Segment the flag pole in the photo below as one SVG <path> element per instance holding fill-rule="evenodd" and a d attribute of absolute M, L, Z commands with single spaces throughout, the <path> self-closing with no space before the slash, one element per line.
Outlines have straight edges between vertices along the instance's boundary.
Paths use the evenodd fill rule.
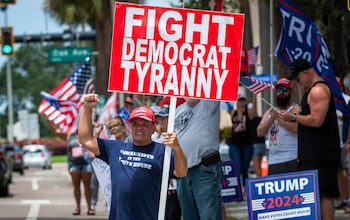
<path fill-rule="evenodd" d="M 274 69 L 273 64 L 274 66 L 273 58 L 274 60 L 273 43 L 274 43 L 273 38 L 273 32 L 274 34 L 273 27 L 273 5 L 274 1 L 272 0 L 270 0 L 270 83 L 273 84 L 273 73 Z M 270 100 L 273 106 L 273 93 L 274 92 L 270 91 Z"/>
<path fill-rule="evenodd" d="M 264 102 L 269 106 L 276 111 L 277 111 L 279 110 L 275 107 L 265 99 L 261 96 L 262 97 L 260 97 L 263 102 Z"/>
<path fill-rule="evenodd" d="M 165 214 L 167 191 L 169 183 L 169 174 L 171 155 L 171 148 L 168 146 L 166 146 L 164 157 L 163 168 L 162 176 L 161 189 L 159 206 L 158 213 L 158 220 L 164 220 Z M 167 132 L 173 132 L 174 128 L 175 118 L 176 103 L 177 99 L 176 97 L 171 96 L 170 99 L 168 122 Z"/>

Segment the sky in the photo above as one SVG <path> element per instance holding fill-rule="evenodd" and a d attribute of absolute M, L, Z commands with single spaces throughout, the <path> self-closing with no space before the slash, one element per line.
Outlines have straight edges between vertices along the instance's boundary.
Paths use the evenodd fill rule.
<path fill-rule="evenodd" d="M 6 11 L 0 10 L 0 26 L 12 26 L 15 36 L 30 34 L 64 33 L 62 32 L 69 26 L 60 24 L 47 13 L 44 12 L 43 6 L 44 0 L 16 0 L 16 4 L 12 4 L 8 5 Z M 173 1 L 175 0 L 145 0 L 145 4 L 156 6 L 170 6 L 169 2 Z M 5 61 L 7 60 L 7 57 L 0 55 L 0 67 L 4 65 Z M 4 111 L 3 106 L 0 105 L 0 112 Z M 14 48 L 18 48 L 21 44 L 17 43 Z M 5 79 L 0 79 L 1 80 L 7 80 Z"/>
<path fill-rule="evenodd" d="M 44 12 L 43 7 L 44 0 L 17 0 L 15 5 L 8 5 L 6 12 L 0 10 L 0 26 L 12 26 L 15 35 L 37 34 L 56 33 L 63 33 L 63 31 L 69 27 L 66 25 L 61 25 L 46 13 Z M 156 6 L 170 6 L 169 2 L 174 0 L 145 0 L 146 4 Z M 7 58 L 3 56 L 0 56 L 0 66 L 3 65 Z M 20 46 L 20 44 L 16 44 L 16 47 Z"/>
<path fill-rule="evenodd" d="M 15 5 L 8 5 L 7 10 L 7 26 L 13 26 L 15 35 L 31 34 L 48 33 L 53 33 L 61 32 L 65 27 L 60 25 L 53 19 L 46 15 L 43 9 L 43 4 L 44 0 L 17 0 Z M 1 12 L 0 21 L 0 25 L 5 26 L 6 25 L 5 16 L 4 12 Z"/>
<path fill-rule="evenodd" d="M 6 11 L 0 11 L 0 26 L 9 26 L 13 27 L 13 31 L 16 36 L 21 35 L 31 34 L 60 33 L 65 29 L 67 29 L 67 26 L 61 25 L 54 20 L 54 19 L 49 17 L 49 15 L 44 12 L 43 8 L 43 4 L 44 0 L 17 0 L 16 4 L 12 4 L 8 5 Z M 3 56 L 0 56 L 0 65 L 1 67 L 7 58 Z M 20 46 L 20 44 L 16 44 L 16 47 Z"/>

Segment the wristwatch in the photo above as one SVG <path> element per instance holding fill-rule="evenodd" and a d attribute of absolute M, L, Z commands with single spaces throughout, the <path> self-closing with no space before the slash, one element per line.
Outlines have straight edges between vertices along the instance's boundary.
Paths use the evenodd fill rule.
<path fill-rule="evenodd" d="M 292 122 L 296 122 L 296 114 L 294 112 L 291 116 L 291 120 Z"/>

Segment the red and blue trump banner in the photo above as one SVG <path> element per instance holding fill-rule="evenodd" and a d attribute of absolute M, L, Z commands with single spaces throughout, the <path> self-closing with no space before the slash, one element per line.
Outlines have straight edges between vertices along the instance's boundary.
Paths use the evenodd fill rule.
<path fill-rule="evenodd" d="M 333 93 L 336 106 L 336 108 L 342 112 L 344 116 L 347 116 L 345 102 L 335 76 L 331 62 L 330 53 L 325 42 L 317 28 L 308 16 L 298 7 L 289 0 L 278 0 L 281 14 L 281 21 L 282 21 L 280 38 L 275 51 L 276 56 L 280 58 L 286 65 L 288 65 L 295 60 L 301 58 L 308 60 L 312 65 L 315 70 L 327 83 Z"/>
<path fill-rule="evenodd" d="M 234 14 L 215 11 L 206 11 L 189 9 L 167 8 L 121 3 L 116 3 L 112 43 L 109 83 L 108 90 L 132 93 L 166 95 L 170 96 L 233 101 L 237 99 L 240 71 L 244 18 L 244 14 Z"/>
<path fill-rule="evenodd" d="M 240 178 L 240 174 L 237 161 L 233 160 L 235 161 L 226 161 L 221 164 L 222 169 L 223 171 L 224 177 L 222 181 L 222 188 L 221 193 L 223 202 L 226 203 L 234 201 L 242 201 L 243 199 L 241 182 Z"/>
<path fill-rule="evenodd" d="M 317 170 L 309 170 L 311 171 L 294 172 L 255 178 L 250 178 L 246 180 L 247 200 L 249 220 L 261 220 L 284 219 L 295 219 L 300 220 L 321 219 L 320 212 L 320 200 L 318 186 L 318 175 Z"/>

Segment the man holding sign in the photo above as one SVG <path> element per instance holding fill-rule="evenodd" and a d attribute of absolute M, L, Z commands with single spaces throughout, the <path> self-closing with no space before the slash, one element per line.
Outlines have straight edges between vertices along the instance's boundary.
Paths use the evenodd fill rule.
<path fill-rule="evenodd" d="M 171 161 L 171 169 L 176 177 L 184 177 L 187 173 L 187 160 L 183 153 L 175 133 L 171 132 L 167 133 L 163 133 L 164 139 L 164 144 L 156 143 L 152 141 L 151 137 L 155 130 L 155 119 L 152 110 L 147 107 L 140 107 L 133 110 L 129 119 L 131 126 L 133 139 L 133 143 L 126 143 L 116 140 L 106 140 L 97 138 L 93 136 L 92 115 L 92 110 L 98 103 L 98 95 L 94 94 L 89 94 L 84 97 L 84 107 L 79 122 L 79 141 L 98 157 L 111 166 L 111 176 L 112 190 L 111 207 L 109 215 L 109 219 L 113 220 L 118 219 L 128 220 L 129 219 L 147 219 L 152 220 L 157 219 L 157 216 L 161 186 L 161 181 L 165 148 L 165 144 L 173 149 L 173 154 Z"/>
<path fill-rule="evenodd" d="M 122 92 L 165 95 L 169 96 L 202 98 L 216 100 L 233 100 L 237 98 L 238 82 L 242 44 L 244 16 L 239 14 L 228 14 L 220 12 L 193 10 L 184 10 L 173 8 L 166 8 L 116 3 L 115 17 L 111 55 L 109 85 L 108 89 Z"/>
<path fill-rule="evenodd" d="M 195 99 L 184 99 L 187 101 L 177 108 L 174 129 L 177 134 L 181 145 L 187 158 L 187 165 L 189 168 L 187 176 L 178 180 L 178 191 L 179 199 L 182 210 L 184 220 L 215 219 L 222 219 L 221 206 L 221 183 L 223 176 L 219 152 L 219 126 L 220 102 Z"/>
<path fill-rule="evenodd" d="M 219 102 L 211 101 L 200 101 L 196 99 L 233 101 L 237 99 L 243 33 L 244 15 L 219 12 L 183 9 L 154 7 L 129 4 L 116 3 L 110 67 L 109 90 L 132 93 L 153 94 L 171 96 L 173 101 L 176 97 L 192 98 L 181 106 L 176 114 L 175 131 L 179 131 L 179 142 L 185 144 L 185 154 L 191 158 L 189 164 L 193 171 L 190 176 L 180 180 L 179 187 L 184 219 L 221 219 L 221 185 L 222 173 L 218 151 L 219 147 Z M 175 109 L 170 104 L 169 125 L 173 125 Z M 190 198 L 189 181 L 193 181 L 193 189 L 198 194 Z"/>

